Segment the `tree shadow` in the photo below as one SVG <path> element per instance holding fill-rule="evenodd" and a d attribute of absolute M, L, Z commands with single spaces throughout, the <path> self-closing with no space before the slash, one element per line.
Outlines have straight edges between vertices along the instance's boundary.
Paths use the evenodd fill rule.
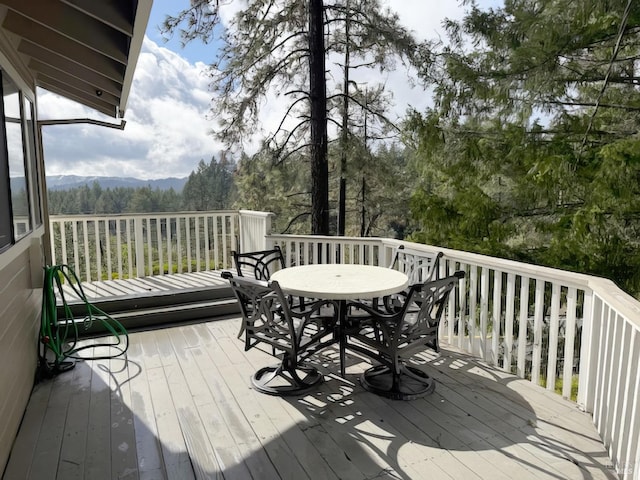
<path fill-rule="evenodd" d="M 438 381 L 434 394 L 409 402 L 388 400 L 366 391 L 359 385 L 357 373 L 366 359 L 349 353 L 346 379 L 339 376 L 337 350 L 327 349 L 309 360 L 325 374 L 325 381 L 315 392 L 299 397 L 270 397 L 252 391 L 248 377 L 222 366 L 208 375 L 202 391 L 225 390 L 225 383 L 235 385 L 232 391 L 214 395 L 214 405 L 195 389 L 178 391 L 171 377 L 182 374 L 180 368 L 143 363 L 151 353 L 143 348 L 128 358 L 107 361 L 79 362 L 73 370 L 35 387 L 3 479 L 43 478 L 42 472 L 58 471 L 57 478 L 189 479 L 350 478 L 386 478 L 409 479 L 428 474 L 434 478 L 472 476 L 499 478 L 501 469 L 511 476 L 594 479 L 594 471 L 615 479 L 615 474 L 605 468 L 609 460 L 590 432 L 569 429 L 574 424 L 559 421 L 571 413 L 561 401 L 556 412 L 547 411 L 554 406 L 532 406 L 526 395 L 539 396 L 534 386 L 523 385 L 523 381 L 459 354 L 444 349 L 439 355 L 427 353 L 414 356 L 411 364 L 430 373 Z M 204 351 L 212 346 L 202 345 L 178 354 L 197 362 L 198 354 L 214 358 L 219 353 Z M 271 437 L 261 436 L 259 423 L 269 421 L 277 431 Z M 233 327 L 226 341 L 238 342 L 238 353 L 245 355 Z M 234 445 L 211 441 L 217 436 L 229 436 Z M 274 359 L 253 354 L 251 365 Z M 288 419 L 287 426 L 277 429 L 279 415 Z M 240 408 L 251 404 L 251 398 L 260 404 L 248 411 Z M 238 395 L 252 396 L 239 403 Z"/>

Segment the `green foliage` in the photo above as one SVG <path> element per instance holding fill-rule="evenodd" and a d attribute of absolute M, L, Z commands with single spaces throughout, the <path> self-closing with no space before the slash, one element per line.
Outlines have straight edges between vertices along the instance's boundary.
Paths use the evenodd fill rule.
<path fill-rule="evenodd" d="M 435 107 L 421 114 L 415 113 L 407 119 L 408 137 L 416 149 L 412 167 L 422 181 L 412 197 L 412 215 L 417 223 L 416 240 L 580 271 L 611 278 L 630 292 L 640 292 L 639 198 L 640 160 L 640 93 L 637 89 L 637 60 L 640 56 L 640 4 L 632 3 L 628 16 L 624 14 L 627 1 L 514 0 L 505 2 L 504 7 L 481 11 L 473 5 L 462 21 L 447 23 L 453 43 L 426 63 L 421 73 L 424 79 L 437 82 Z"/>
<path fill-rule="evenodd" d="M 132 188 L 127 187 L 101 188 L 97 181 L 91 187 L 87 186 L 78 187 L 67 190 L 48 190 L 48 206 L 50 215 L 97 214 L 145 213 L 181 211 L 181 195 L 172 189 L 168 190 L 152 189 L 150 187 Z"/>
<path fill-rule="evenodd" d="M 352 192 L 347 198 L 347 235 L 385 236 L 404 238 L 407 227 L 407 205 L 413 184 L 407 177 L 407 158 L 404 150 L 397 146 L 383 147 L 374 152 L 368 152 L 361 146 L 354 146 L 350 153 L 352 159 L 347 174 L 348 192 Z M 236 183 L 238 191 L 236 207 L 276 213 L 273 230 L 280 233 L 308 234 L 311 205 L 309 186 L 310 170 L 306 167 L 307 157 L 300 155 L 292 155 L 285 162 L 276 163 L 273 156 L 264 151 L 251 157 L 243 156 L 238 164 Z M 333 147 L 329 152 L 331 170 L 335 170 L 335 166 L 339 161 L 339 151 Z M 333 176 L 331 205 L 337 205 L 338 178 Z M 364 205 L 362 198 L 363 178 L 365 189 Z"/>
<path fill-rule="evenodd" d="M 121 187 L 103 189 L 96 180 L 91 187 L 84 186 L 66 190 L 48 190 L 49 213 L 53 215 L 70 214 L 113 214 L 136 213 L 175 212 L 186 210 L 195 210 L 200 211 L 229 209 L 235 200 L 235 164 L 223 158 L 218 163 L 213 157 L 209 165 L 201 160 L 196 171 L 192 172 L 182 192 L 177 192 L 172 188 L 168 190 L 154 189 L 150 187 L 131 188 Z"/>
<path fill-rule="evenodd" d="M 234 176 L 235 164 L 222 157 L 218 162 L 214 157 L 207 165 L 202 159 L 199 163 L 197 171 L 191 173 L 182 193 L 183 199 L 183 209 L 188 210 L 204 211 L 211 210 L 220 210 L 229 209 L 233 203 L 235 194 Z"/>

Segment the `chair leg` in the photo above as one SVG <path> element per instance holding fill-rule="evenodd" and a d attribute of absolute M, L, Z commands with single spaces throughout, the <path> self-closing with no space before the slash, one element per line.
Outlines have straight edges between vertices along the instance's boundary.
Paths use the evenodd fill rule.
<path fill-rule="evenodd" d="M 306 393 L 323 381 L 323 375 L 314 367 L 300 365 L 290 361 L 286 354 L 282 362 L 278 365 L 261 368 L 251 378 L 254 388 L 259 391 L 266 394 L 286 396 L 291 395 L 302 395 Z"/>
<path fill-rule="evenodd" d="M 393 369 L 385 365 L 378 365 L 370 368 L 363 373 L 360 377 L 360 384 L 367 390 L 385 397 L 396 400 L 413 400 L 431 394 L 435 389 L 435 380 L 421 370 L 401 363 L 397 372 Z"/>

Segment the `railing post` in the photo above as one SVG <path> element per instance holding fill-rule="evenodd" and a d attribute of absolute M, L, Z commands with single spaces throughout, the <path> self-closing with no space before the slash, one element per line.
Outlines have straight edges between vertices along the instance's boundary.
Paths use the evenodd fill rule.
<path fill-rule="evenodd" d="M 240 243 L 239 247 L 241 252 L 264 250 L 270 248 L 271 240 L 266 237 L 271 234 L 273 212 L 258 212 L 243 210 L 239 210 L 239 233 Z"/>
<path fill-rule="evenodd" d="M 134 241 L 136 256 L 136 274 L 138 278 L 145 276 L 145 272 L 144 265 L 145 262 L 144 257 L 144 237 L 143 232 L 142 219 L 137 216 L 134 220 Z"/>
<path fill-rule="evenodd" d="M 583 411 L 593 413 L 598 357 L 598 346 L 597 326 L 602 322 L 602 300 L 598 298 L 590 291 L 585 291 L 581 340 L 579 368 L 579 381 L 577 399 L 577 404 Z"/>

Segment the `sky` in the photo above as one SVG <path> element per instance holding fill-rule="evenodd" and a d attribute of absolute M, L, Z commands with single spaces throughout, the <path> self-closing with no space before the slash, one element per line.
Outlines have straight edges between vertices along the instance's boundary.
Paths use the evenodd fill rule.
<path fill-rule="evenodd" d="M 197 166 L 200 160 L 208 162 L 224 148 L 210 133 L 215 124 L 211 109 L 213 98 L 206 73 L 206 66 L 214 59 L 215 45 L 206 45 L 195 40 L 183 47 L 177 37 L 165 42 L 160 32 L 160 27 L 166 15 L 174 15 L 188 5 L 189 0 L 154 0 L 146 34 L 138 61 L 125 115 L 126 124 L 124 131 L 85 124 L 48 126 L 42 127 L 46 175 L 124 176 L 146 179 L 188 176 Z M 442 21 L 446 18 L 460 18 L 463 11 L 455 0 L 381 0 L 384 4 L 397 12 L 402 23 L 420 39 L 443 36 Z M 428 105 L 429 97 L 421 87 L 411 86 L 406 69 L 402 67 L 386 76 L 387 90 L 393 94 L 394 105 L 392 117 L 398 118 L 411 106 L 420 110 Z M 43 90 L 38 89 L 38 116 L 39 120 L 69 118 L 89 118 L 120 123 L 97 112 Z M 260 119 L 266 132 L 276 124 L 279 108 L 266 108 Z M 240 0 L 229 3 L 239 9 Z M 498 0 L 486 0 L 480 4 L 494 3 Z"/>

